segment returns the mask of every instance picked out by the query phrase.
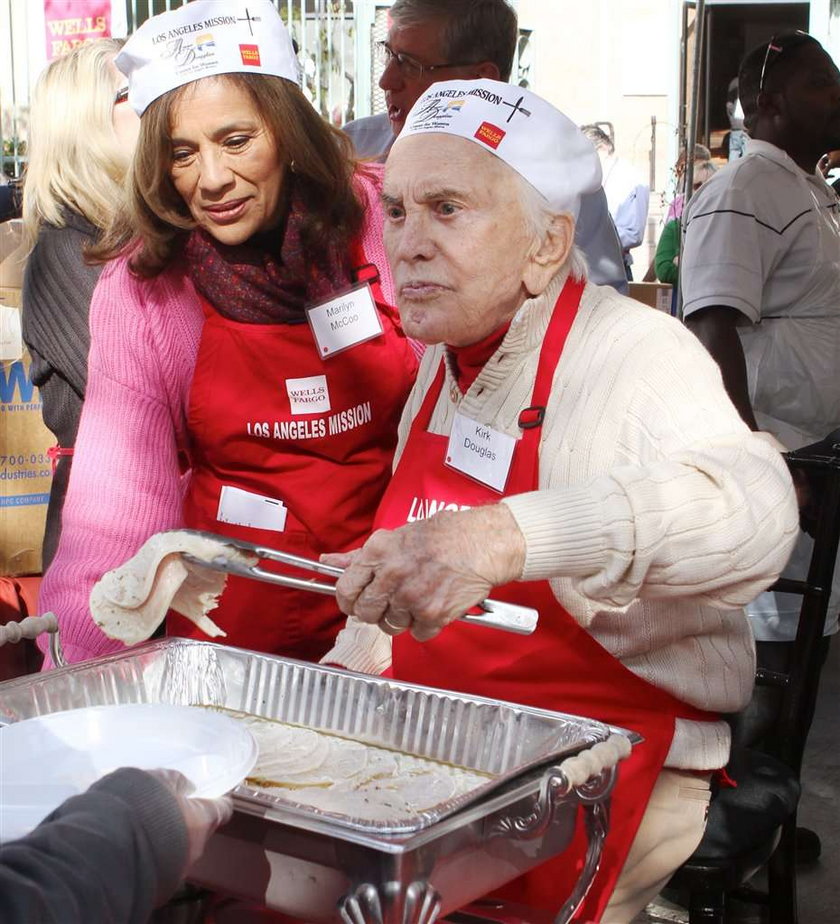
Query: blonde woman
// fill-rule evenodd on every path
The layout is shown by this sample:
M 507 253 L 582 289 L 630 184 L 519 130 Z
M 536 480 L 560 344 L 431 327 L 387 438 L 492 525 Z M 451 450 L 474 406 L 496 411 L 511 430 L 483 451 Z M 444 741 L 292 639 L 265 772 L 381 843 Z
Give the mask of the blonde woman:
M 55 451 L 56 466 L 49 504 L 43 554 L 44 568 L 50 563 L 58 542 L 62 507 L 86 384 L 89 341 L 88 309 L 101 268 L 86 262 L 86 250 L 97 240 L 122 196 L 122 185 L 140 122 L 126 102 L 125 79 L 112 63 L 124 42 L 110 38 L 93 41 L 52 62 L 39 78 L 31 101 L 29 159 L 25 176 L 23 213 L 25 230 L 31 249 L 23 288 L 23 336 L 32 356 L 32 379 L 41 391 L 44 421 L 59 441 Z

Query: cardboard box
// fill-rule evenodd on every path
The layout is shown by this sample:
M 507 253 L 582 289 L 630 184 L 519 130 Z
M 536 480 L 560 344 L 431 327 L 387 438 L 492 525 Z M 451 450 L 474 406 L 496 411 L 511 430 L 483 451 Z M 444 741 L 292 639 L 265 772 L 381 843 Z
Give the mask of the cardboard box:
M 30 379 L 30 358 L 21 341 L 19 316 L 21 292 L 19 286 L 0 287 L 0 315 L 3 321 L 0 348 L 4 357 L 0 363 L 0 574 L 10 576 L 40 573 L 43 537 L 52 476 L 51 464 L 47 456 L 47 449 L 55 443 L 55 438 L 42 422 L 40 396 Z M 10 247 L 12 236 L 3 230 L 14 221 L 0 224 L 0 257 L 5 246 L 7 256 L 0 264 L 0 280 L 22 281 L 22 267 L 6 265 L 10 254 L 14 260 L 18 246 Z
M 630 297 L 648 306 L 670 314 L 673 288 L 671 284 L 658 282 L 630 282 L 629 287 L 629 293 Z

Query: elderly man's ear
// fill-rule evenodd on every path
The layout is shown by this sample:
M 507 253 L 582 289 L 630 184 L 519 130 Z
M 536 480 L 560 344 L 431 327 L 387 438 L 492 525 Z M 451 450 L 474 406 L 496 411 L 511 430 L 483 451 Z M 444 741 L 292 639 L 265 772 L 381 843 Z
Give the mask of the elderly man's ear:
M 530 297 L 534 297 L 540 295 L 569 258 L 574 241 L 574 220 L 570 214 L 562 213 L 554 217 L 541 242 L 536 245 L 527 262 L 523 276 L 523 283 Z
M 483 78 L 497 80 L 501 79 L 499 68 L 494 62 L 488 61 L 483 61 L 474 65 L 468 79 L 478 79 Z

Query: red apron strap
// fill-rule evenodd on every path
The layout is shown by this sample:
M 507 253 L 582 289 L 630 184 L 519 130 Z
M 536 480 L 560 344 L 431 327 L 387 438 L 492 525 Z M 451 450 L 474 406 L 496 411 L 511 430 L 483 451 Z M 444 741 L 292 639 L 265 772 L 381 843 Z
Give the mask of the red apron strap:
M 533 457 L 534 465 L 539 466 L 539 451 L 534 451 L 539 445 L 543 420 L 554 380 L 554 372 L 575 319 L 583 290 L 584 281 L 569 276 L 555 304 L 545 334 L 530 404 L 519 416 L 519 426 L 522 431 L 522 444 L 519 451 Z M 538 484 L 537 467 L 534 467 L 532 483 Z
M 357 235 L 352 240 L 349 247 L 351 264 L 351 271 L 355 283 L 366 283 L 370 286 L 375 302 L 381 307 L 386 307 L 396 315 L 394 307 L 387 302 L 382 291 L 380 274 L 376 265 L 368 260 L 363 246 L 361 236 Z
M 555 370 L 576 315 L 585 284 L 582 280 L 569 276 L 566 281 L 556 303 L 544 338 L 532 396 L 532 406 L 545 408 L 550 394 Z
M 72 457 L 74 454 L 74 447 L 61 447 L 59 444 L 48 448 L 46 454 L 51 463 L 52 475 L 55 475 L 59 458 L 66 457 Z
M 522 434 L 508 484 L 507 494 L 524 492 L 537 489 L 539 482 L 539 448 L 542 424 L 550 395 L 558 359 L 562 354 L 567 337 L 574 322 L 585 282 L 569 275 L 556 302 L 544 337 L 530 404 L 520 413 L 519 424 Z
M 411 431 L 417 430 L 421 432 L 427 430 L 431 419 L 432 414 L 436 405 L 442 389 L 445 376 L 445 361 L 441 357 L 441 361 L 435 377 L 425 396 L 420 408 L 413 421 Z

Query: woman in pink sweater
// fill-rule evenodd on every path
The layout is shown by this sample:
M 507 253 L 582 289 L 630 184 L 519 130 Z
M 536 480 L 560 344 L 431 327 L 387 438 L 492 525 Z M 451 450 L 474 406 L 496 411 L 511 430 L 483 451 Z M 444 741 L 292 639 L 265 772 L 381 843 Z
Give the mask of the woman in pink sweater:
M 378 175 L 355 168 L 343 137 L 321 120 L 296 87 L 297 67 L 289 37 L 270 0 L 258 2 L 260 18 L 207 23 L 213 6 L 200 0 L 150 19 L 127 43 L 116 64 L 129 77 L 129 101 L 141 117 L 140 137 L 131 176 L 131 215 L 118 216 L 101 249 L 109 262 L 92 297 L 88 392 L 77 439 L 59 549 L 43 581 L 40 609 L 56 612 L 68 661 L 90 658 L 122 647 L 104 636 L 89 616 L 88 599 L 92 586 L 105 572 L 123 563 L 155 532 L 181 527 L 204 529 L 313 557 L 323 551 L 354 548 L 365 538 L 390 471 L 399 414 L 416 371 L 416 359 L 390 304 L 392 287 L 382 249 Z M 315 660 L 328 650 L 343 621 L 333 599 L 232 577 L 214 617 L 234 645 Z M 166 631 L 182 636 L 199 632 L 192 624 L 170 615 Z

